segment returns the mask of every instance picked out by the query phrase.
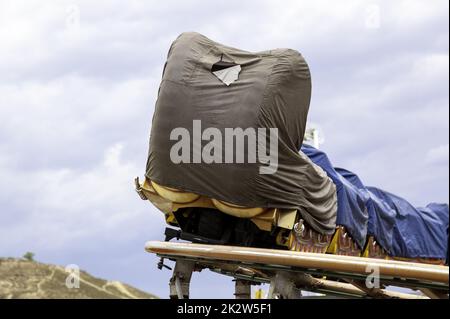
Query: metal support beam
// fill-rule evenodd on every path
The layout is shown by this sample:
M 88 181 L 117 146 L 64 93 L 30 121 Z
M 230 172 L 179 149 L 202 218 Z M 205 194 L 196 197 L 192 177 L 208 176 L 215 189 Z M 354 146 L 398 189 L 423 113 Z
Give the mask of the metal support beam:
M 448 299 L 449 297 L 448 290 L 446 294 L 442 291 L 440 291 L 432 289 L 425 288 L 421 288 L 420 291 L 426 296 L 432 299 Z
M 301 298 L 301 294 L 300 290 L 296 286 L 292 274 L 283 271 L 279 271 L 270 281 L 270 286 L 268 296 L 269 299 L 297 299 Z
M 169 283 L 170 293 L 170 299 L 189 299 L 189 289 L 190 281 L 192 276 L 192 272 L 194 271 L 195 262 L 182 260 L 177 260 L 174 269 L 173 274 L 171 278 Z
M 249 281 L 240 279 L 235 279 L 235 291 L 234 295 L 236 299 L 251 299 L 251 284 Z
M 365 293 L 369 296 L 373 298 L 383 299 L 398 298 L 395 296 L 393 296 L 389 294 L 384 290 L 380 288 L 371 288 L 367 287 L 365 282 L 357 280 L 347 280 L 348 282 Z
M 246 247 L 225 246 L 215 245 L 213 250 L 210 245 L 186 243 L 158 242 L 151 241 L 146 243 L 146 250 L 153 253 L 160 254 L 169 255 L 173 257 L 180 256 L 188 256 L 191 258 L 205 258 L 211 260 L 215 260 L 245 263 L 248 264 L 261 264 L 294 267 L 309 270 L 313 269 L 325 272 L 343 273 L 365 277 L 368 275 L 367 269 L 369 267 L 378 269 L 380 278 L 394 278 L 399 281 L 412 280 L 416 282 L 425 282 L 448 286 L 449 282 L 449 267 L 418 263 L 400 261 L 325 254 L 311 253 L 281 250 Z
M 394 298 L 411 299 L 448 298 L 448 267 L 400 261 L 388 261 L 369 258 L 342 256 L 332 256 L 324 254 L 292 252 L 286 251 L 244 247 L 222 246 L 215 245 L 213 250 L 209 245 L 163 242 L 147 242 L 146 247 L 147 251 L 157 254 L 162 257 L 178 260 L 170 284 L 170 298 L 189 298 L 189 284 L 194 266 L 196 271 L 207 268 L 252 283 L 270 283 L 269 298 L 301 298 L 301 290 L 348 297 Z M 362 269 L 360 264 L 380 267 L 380 288 L 372 288 L 366 287 L 363 275 L 368 275 Z M 402 293 L 384 289 L 386 285 L 420 289 L 426 295 L 419 295 L 411 293 Z M 249 294 L 241 284 L 236 283 L 236 297 L 242 297 Z M 337 281 L 339 277 L 347 282 Z

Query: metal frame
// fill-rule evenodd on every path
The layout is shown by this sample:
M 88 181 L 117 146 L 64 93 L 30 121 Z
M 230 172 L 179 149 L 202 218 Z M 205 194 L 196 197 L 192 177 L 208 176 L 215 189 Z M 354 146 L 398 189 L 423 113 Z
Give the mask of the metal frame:
M 397 276 L 388 276 L 381 274 L 380 278 L 381 288 L 367 288 L 365 284 L 366 275 L 358 272 L 340 271 L 343 267 L 337 267 L 338 271 L 329 269 L 298 267 L 299 262 L 289 265 L 285 262 L 273 263 L 273 258 L 268 257 L 275 253 L 278 257 L 280 252 L 267 249 L 261 249 L 241 247 L 164 242 L 149 242 L 146 246 L 147 251 L 175 261 L 176 265 L 170 283 L 170 298 L 189 298 L 189 285 L 193 270 L 209 269 L 217 273 L 233 277 L 235 281 L 235 297 L 239 299 L 250 299 L 251 284 L 270 283 L 269 298 L 302 298 L 300 291 L 311 291 L 340 297 L 363 298 L 396 298 L 409 299 L 448 298 L 448 267 L 431 265 L 416 264 L 394 261 L 381 261 L 383 265 L 397 266 Z M 333 257 L 346 257 L 337 261 L 352 263 L 370 262 L 373 258 L 337 256 L 318 254 L 307 254 L 307 257 L 316 257 L 321 260 Z M 418 289 L 425 295 L 420 295 L 388 291 L 383 288 L 388 285 Z M 258 262 L 252 262 L 250 258 L 241 258 L 241 252 L 258 257 Z M 410 270 L 407 274 L 402 276 L 401 272 L 406 266 L 415 268 Z M 295 257 L 300 260 L 306 255 L 296 252 Z M 431 272 L 431 278 L 437 278 L 437 281 L 424 280 L 423 277 L 430 277 Z M 447 277 L 441 275 L 443 270 L 447 272 Z M 281 256 L 285 253 L 293 253 L 286 251 L 281 251 Z M 412 277 L 419 271 L 418 278 Z M 425 268 L 426 274 L 420 273 Z

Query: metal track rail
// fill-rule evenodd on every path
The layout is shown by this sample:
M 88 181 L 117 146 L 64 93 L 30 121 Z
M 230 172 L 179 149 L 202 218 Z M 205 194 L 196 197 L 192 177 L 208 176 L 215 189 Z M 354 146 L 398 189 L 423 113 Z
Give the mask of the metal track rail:
M 366 289 L 360 285 L 375 268 L 380 281 L 383 286 L 389 285 L 419 289 L 426 289 L 437 292 L 441 295 L 448 295 L 449 267 L 399 261 L 310 253 L 296 252 L 280 250 L 214 245 L 194 244 L 190 243 L 150 241 L 145 246 L 147 251 L 169 259 L 182 262 L 193 262 L 205 268 L 231 276 L 238 279 L 270 283 L 277 274 L 288 274 L 289 280 L 299 285 L 310 286 L 307 290 L 352 297 L 397 298 L 405 298 L 422 297 L 408 294 L 394 293 L 381 289 Z M 262 276 L 241 274 L 234 270 L 238 268 L 249 268 L 261 271 Z M 347 282 L 337 282 L 343 280 Z

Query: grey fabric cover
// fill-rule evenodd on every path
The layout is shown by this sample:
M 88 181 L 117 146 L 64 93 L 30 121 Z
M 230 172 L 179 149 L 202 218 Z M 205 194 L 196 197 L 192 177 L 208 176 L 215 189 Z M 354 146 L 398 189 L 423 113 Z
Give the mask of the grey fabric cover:
M 298 209 L 305 220 L 315 229 L 324 234 L 331 234 L 335 229 L 337 205 L 335 186 L 322 169 L 314 164 L 299 150 L 302 144 L 311 96 L 311 77 L 307 63 L 297 51 L 289 49 L 278 49 L 255 53 L 247 52 L 219 44 L 197 33 L 183 33 L 172 43 L 165 66 L 153 117 L 146 174 L 148 178 L 164 186 L 176 188 L 243 206 Z M 202 120 L 202 129 L 214 127 L 223 132 L 225 128 L 278 128 L 278 168 L 275 174 L 264 175 L 259 173 L 260 163 L 229 164 L 225 163 L 186 163 L 174 164 L 170 158 L 170 148 L 177 142 L 169 139 L 172 129 L 179 127 L 187 128 L 192 135 L 193 120 Z M 239 64 L 242 68 L 238 80 L 227 86 L 211 72 L 212 66 L 221 60 Z M 191 147 L 191 152 L 202 152 L 195 147 Z

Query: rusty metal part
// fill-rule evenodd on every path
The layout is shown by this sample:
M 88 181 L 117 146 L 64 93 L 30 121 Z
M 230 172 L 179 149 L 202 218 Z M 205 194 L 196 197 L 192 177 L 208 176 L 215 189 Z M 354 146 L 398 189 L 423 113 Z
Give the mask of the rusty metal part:
M 235 281 L 235 291 L 234 295 L 236 299 L 251 299 L 251 282 L 245 280 L 237 279 Z

